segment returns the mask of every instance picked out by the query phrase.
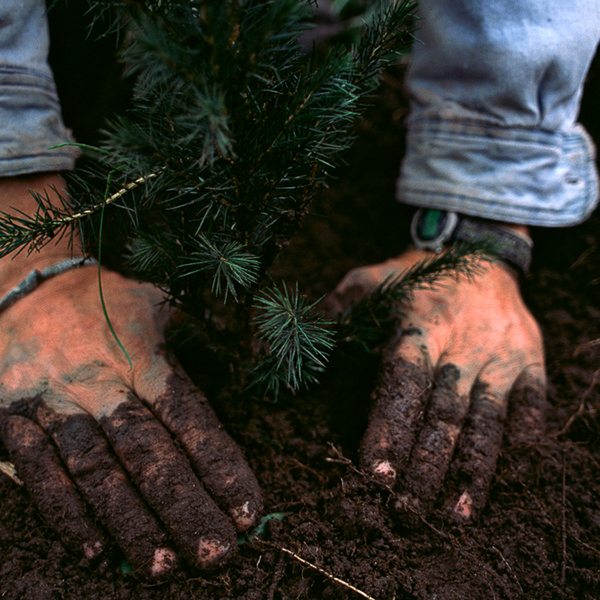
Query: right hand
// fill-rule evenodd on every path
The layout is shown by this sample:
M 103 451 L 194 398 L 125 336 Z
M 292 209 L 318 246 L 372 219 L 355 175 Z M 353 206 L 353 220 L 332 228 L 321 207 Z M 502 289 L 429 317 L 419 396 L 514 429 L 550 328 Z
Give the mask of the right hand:
M 164 297 L 155 287 L 129 280 L 116 273 L 103 270 L 102 281 L 108 312 L 117 333 L 133 362 L 132 371 L 109 329 L 100 304 L 97 267 L 83 267 L 55 276 L 5 310 L 0 317 L 0 434 L 21 477 L 44 516 L 59 532 L 65 542 L 91 558 L 101 553 L 107 543 L 103 527 L 113 536 L 138 574 L 148 577 L 161 577 L 174 569 L 179 552 L 191 566 L 208 567 L 226 560 L 236 549 L 236 532 L 252 527 L 263 506 L 257 482 L 235 443 L 225 432 L 205 399 L 166 350 L 164 332 L 169 320 L 169 310 L 158 308 Z
M 479 266 L 470 276 L 457 273 L 445 277 L 435 285 L 427 285 L 415 290 L 398 323 L 396 334 L 384 350 L 379 380 L 373 395 L 374 405 L 361 449 L 361 462 L 364 469 L 398 492 L 396 508 L 404 514 L 426 512 L 441 494 L 450 515 L 461 520 L 476 519 L 484 507 L 503 437 L 514 443 L 535 444 L 543 433 L 546 402 L 546 378 L 542 337 L 539 326 L 523 302 L 516 276 L 498 261 Z M 396 278 L 433 254 L 426 251 L 413 249 L 383 263 L 355 269 L 346 276 L 329 298 L 330 311 L 343 313 L 350 305 L 385 282 Z

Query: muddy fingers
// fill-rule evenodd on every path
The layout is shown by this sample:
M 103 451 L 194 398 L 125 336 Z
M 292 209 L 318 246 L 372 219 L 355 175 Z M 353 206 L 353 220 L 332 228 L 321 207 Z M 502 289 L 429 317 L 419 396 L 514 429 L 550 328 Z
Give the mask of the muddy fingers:
M 147 390 L 144 398 L 163 424 L 183 445 L 197 474 L 206 488 L 224 512 L 230 515 L 238 531 L 245 531 L 255 523 L 262 510 L 262 496 L 255 476 L 249 467 L 240 449 L 223 429 L 205 398 L 178 366 L 172 367 L 165 360 L 164 369 L 165 387 L 161 390 L 154 386 Z
M 142 576 L 155 578 L 168 575 L 178 564 L 176 553 L 169 547 L 167 536 L 134 487 L 110 447 L 101 429 L 92 417 L 71 404 L 68 415 L 60 415 L 61 403 L 49 399 L 38 404 L 36 412 L 37 419 L 51 435 L 71 476 L 99 519 L 114 538 L 135 570 Z
M 412 451 L 410 462 L 403 481 L 397 508 L 401 510 L 406 509 L 428 509 L 442 487 L 447 470 L 460 434 L 462 423 L 468 409 L 469 401 L 468 393 L 464 395 L 457 385 L 461 377 L 460 371 L 454 364 L 446 364 L 437 373 L 425 422 Z
M 373 395 L 374 405 L 367 430 L 361 445 L 361 465 L 369 472 L 389 485 L 394 483 L 397 476 L 405 467 L 416 435 L 421 423 L 431 385 L 430 378 L 423 368 L 407 361 L 399 360 L 392 362 L 387 362 L 382 369 L 376 389 Z
M 66 545 L 77 552 L 81 552 L 90 559 L 99 555 L 107 545 L 104 536 L 87 513 L 85 505 L 64 468 L 50 440 L 39 426 L 27 418 L 16 415 L 5 415 L 2 422 L 2 438 L 20 477 L 24 481 L 38 508 L 59 534 Z
M 129 473 L 145 499 L 158 516 L 172 537 L 182 554 L 191 565 L 205 568 L 224 562 L 235 550 L 236 539 L 234 528 L 204 488 L 185 457 L 175 446 L 169 433 L 147 408 L 131 394 L 118 400 L 113 411 L 99 418 L 99 422 L 121 462 Z
M 506 438 L 509 444 L 535 444 L 539 442 L 545 431 L 545 416 L 549 406 L 546 391 L 546 377 L 542 364 L 525 369 L 511 390 L 509 401 L 509 409 L 506 427 Z
M 491 390 L 489 384 L 477 381 L 472 391 L 471 405 L 461 435 L 457 454 L 449 469 L 449 501 L 445 504 L 454 516 L 467 519 L 476 519 L 485 505 L 490 484 L 495 471 L 497 460 L 501 445 L 506 414 L 506 399 Z

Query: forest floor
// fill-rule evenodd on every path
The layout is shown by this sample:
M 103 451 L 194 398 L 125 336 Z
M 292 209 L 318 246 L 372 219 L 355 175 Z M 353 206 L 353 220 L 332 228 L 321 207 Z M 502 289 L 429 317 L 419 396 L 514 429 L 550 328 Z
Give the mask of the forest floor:
M 551 406 L 546 439 L 533 449 L 503 447 L 485 510 L 477 524 L 459 526 L 449 524 L 436 512 L 411 529 L 393 520 L 393 493 L 373 482 L 357 469 L 357 449 L 365 424 L 377 359 L 337 354 L 321 385 L 295 397 L 281 397 L 277 403 L 242 397 L 214 381 L 215 370 L 207 371 L 188 356 L 185 363 L 191 375 L 206 386 L 222 422 L 244 451 L 264 491 L 265 514 L 272 515 L 262 538 L 240 544 L 238 553 L 224 569 L 210 575 L 190 571 L 167 583 L 147 584 L 129 573 L 117 548 L 92 565 L 66 552 L 52 529 L 37 512 L 26 491 L 0 473 L 0 597 L 4 600 L 225 600 L 344 599 L 401 600 L 600 599 L 600 393 L 596 384 L 600 374 L 600 215 L 596 214 L 583 225 L 564 230 L 534 231 L 535 255 L 532 271 L 523 283 L 523 293 L 545 336 Z M 301 230 L 275 268 L 277 276 L 298 280 L 302 291 L 315 299 L 331 290 L 350 268 L 379 261 L 399 253 L 407 241 L 407 212 L 394 201 L 394 187 L 401 155 L 406 104 L 399 70 L 388 73 L 362 124 L 348 161 L 315 202 Z M 584 100 L 584 119 L 593 134 L 597 123 Z M 8 457 L 0 446 L 0 460 Z

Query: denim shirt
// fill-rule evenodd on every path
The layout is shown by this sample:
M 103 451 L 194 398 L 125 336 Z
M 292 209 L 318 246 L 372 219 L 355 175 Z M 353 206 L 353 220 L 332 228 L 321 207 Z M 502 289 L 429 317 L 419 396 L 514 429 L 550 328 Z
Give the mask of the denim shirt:
M 598 189 L 594 144 L 582 126 L 576 123 L 584 80 L 600 36 L 600 1 L 591 0 L 421 0 L 419 16 L 423 17 L 407 75 L 407 84 L 411 97 L 411 109 L 408 124 L 407 148 L 398 183 L 398 196 L 401 201 L 418 206 L 444 209 L 495 220 L 539 226 L 565 226 L 582 222 L 597 205 Z
M 12 176 L 39 172 L 68 170 L 73 168 L 78 151 L 75 147 L 50 148 L 59 144 L 73 141 L 70 131 L 63 124 L 59 102 L 52 73 L 47 63 L 49 40 L 44 0 L 0 0 L 0 176 Z
M 418 38 L 406 80 L 411 97 L 411 112 L 408 122 L 407 149 L 398 183 L 398 199 L 417 206 L 441 208 L 496 220 L 542 226 L 565 226 L 583 221 L 597 204 L 598 190 L 594 144 L 576 121 L 584 80 L 600 36 L 600 1 L 588 0 L 421 0 Z M 75 147 L 49 148 L 73 140 L 62 119 L 52 74 L 47 64 L 48 36 L 44 0 L 0 0 L 0 176 L 72 169 L 78 152 Z

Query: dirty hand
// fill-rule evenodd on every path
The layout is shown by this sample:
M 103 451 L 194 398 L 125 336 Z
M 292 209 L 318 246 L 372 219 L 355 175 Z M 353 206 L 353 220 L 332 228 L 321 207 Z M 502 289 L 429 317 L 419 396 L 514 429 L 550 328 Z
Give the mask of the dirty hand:
M 459 519 L 476 518 L 484 507 L 506 425 L 506 434 L 510 442 L 534 442 L 543 430 L 546 381 L 542 338 L 538 325 L 522 301 L 516 276 L 500 263 L 486 262 L 474 276 L 458 275 L 446 277 L 433 287 L 416 291 L 405 310 L 394 337 L 383 352 L 383 363 L 373 398 L 374 404 L 361 450 L 362 467 L 398 492 L 397 508 L 402 512 L 422 512 L 430 508 L 444 486 L 443 506 Z M 429 251 L 412 249 L 397 258 L 378 265 L 355 269 L 344 278 L 332 295 L 332 303 L 341 311 L 391 276 L 396 276 L 430 255 Z
M 165 349 L 164 332 L 169 320 L 169 310 L 159 308 L 164 294 L 149 284 L 140 284 L 104 269 L 101 281 L 108 312 L 117 335 L 131 357 L 132 369 L 110 331 L 100 303 L 97 267 L 87 266 L 65 272 L 50 279 L 0 313 L 0 427 L 2 439 L 39 509 L 69 545 L 92 558 L 106 547 L 105 535 L 95 519 L 114 537 L 136 571 L 144 576 L 157 577 L 173 570 L 179 553 L 193 566 L 206 567 L 223 561 L 235 551 L 236 533 L 251 527 L 262 507 L 258 483 L 232 439 L 225 433 L 205 399 Z M 0 261 L 0 271 L 14 286 L 17 271 L 22 279 L 31 269 L 57 263 L 69 250 L 58 245 L 41 254 Z

